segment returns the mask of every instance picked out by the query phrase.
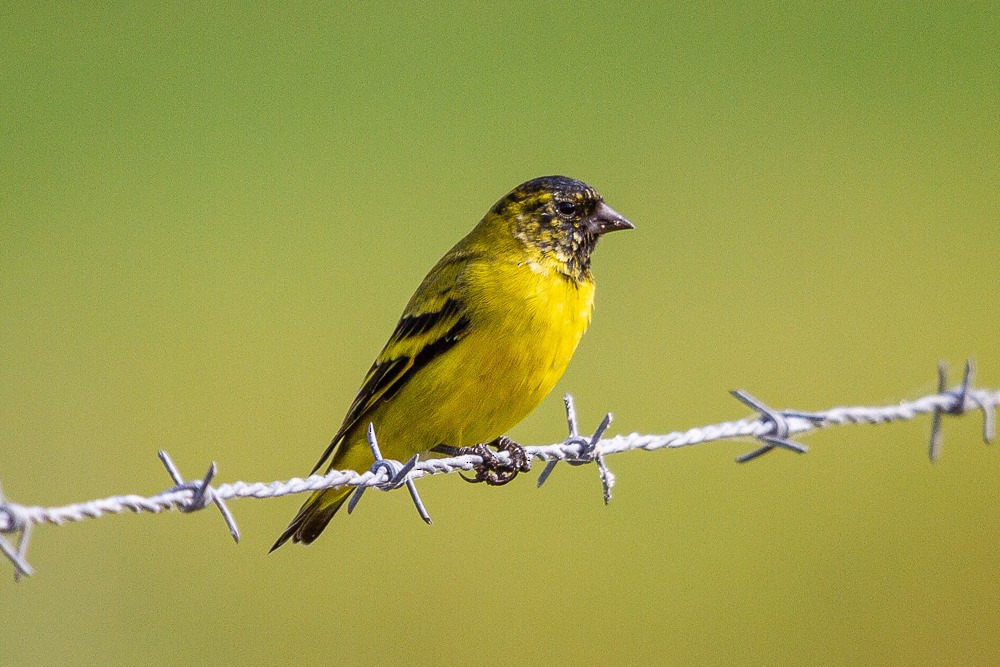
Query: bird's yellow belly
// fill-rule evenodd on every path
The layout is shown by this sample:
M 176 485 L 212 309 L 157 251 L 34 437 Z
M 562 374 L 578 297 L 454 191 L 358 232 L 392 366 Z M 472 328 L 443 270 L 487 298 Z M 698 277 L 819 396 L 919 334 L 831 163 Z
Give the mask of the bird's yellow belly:
M 490 293 L 490 299 L 479 301 L 489 307 L 495 303 L 499 306 L 490 312 L 472 311 L 470 333 L 445 354 L 427 364 L 398 394 L 375 410 L 371 417 L 386 457 L 402 459 L 440 444 L 467 446 L 490 441 L 509 430 L 535 408 L 560 379 L 590 321 L 593 299 L 593 283 L 574 283 L 561 278 L 544 280 L 536 272 L 519 266 L 526 275 L 498 277 Z M 407 411 L 394 410 L 395 404 L 408 406 Z

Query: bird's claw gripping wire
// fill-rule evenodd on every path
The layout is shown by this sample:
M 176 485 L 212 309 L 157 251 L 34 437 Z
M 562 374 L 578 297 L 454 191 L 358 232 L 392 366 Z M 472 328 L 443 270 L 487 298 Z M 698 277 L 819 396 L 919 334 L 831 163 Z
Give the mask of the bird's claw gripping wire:
M 419 460 L 419 455 L 415 454 L 404 464 L 394 460 L 384 459 L 381 454 L 373 424 L 369 423 L 367 434 L 368 442 L 374 458 L 374 464 L 368 469 L 374 476 L 384 471 L 388 480 L 376 486 L 381 490 L 386 491 L 397 489 L 405 485 L 420 516 L 427 524 L 432 524 L 431 519 L 419 495 L 414 481 L 409 475 Z M 349 500 L 347 510 L 350 515 L 363 495 L 367 487 L 359 485 Z
M 739 463 L 744 463 L 761 456 L 778 447 L 785 448 L 800 454 L 808 452 L 808 447 L 790 439 L 790 429 L 787 418 L 798 418 L 807 420 L 820 425 L 824 420 L 823 416 L 807 412 L 791 411 L 777 411 L 764 404 L 743 390 L 734 390 L 730 393 L 739 400 L 760 414 L 761 421 L 772 425 L 771 433 L 758 435 L 757 439 L 764 443 L 762 447 L 742 455 L 735 460 Z
M 940 361 L 938 367 L 938 394 L 954 397 L 956 403 L 949 407 L 935 409 L 932 415 L 931 433 L 929 447 L 929 459 L 934 463 L 940 456 L 942 445 L 941 414 L 958 415 L 964 415 L 971 407 L 966 403 L 972 403 L 971 409 L 981 410 L 983 414 L 983 440 L 985 444 L 991 444 L 996 437 L 995 404 L 984 400 L 971 391 L 973 387 L 975 371 L 973 360 L 966 360 L 962 383 L 957 387 L 951 390 L 947 389 L 948 375 L 948 367 L 946 362 Z
M 158 455 L 176 486 L 163 493 L 168 493 L 184 489 L 189 489 L 194 491 L 192 498 L 185 504 L 178 506 L 179 511 L 187 513 L 203 509 L 210 503 L 214 503 L 220 511 L 234 541 L 239 544 L 240 534 L 236 522 L 223 499 L 216 494 L 211 486 L 211 482 L 217 472 L 217 466 L 215 462 L 211 464 L 204 478 L 200 481 L 185 481 L 165 450 L 159 450 Z
M 510 482 L 521 472 L 530 472 L 531 457 L 523 447 L 506 436 L 500 436 L 490 444 L 478 444 L 470 448 L 453 448 L 440 446 L 434 449 L 440 452 L 452 452 L 456 455 L 473 455 L 481 458 L 482 462 L 473 467 L 475 477 L 468 477 L 459 473 L 463 480 L 472 483 L 479 483 L 483 482 L 491 486 L 501 486 Z M 508 460 L 504 460 L 497 456 L 497 452 L 507 452 Z M 496 453 L 491 449 L 490 445 L 496 447 Z
M 596 461 L 602 485 L 604 501 L 607 506 L 611 500 L 615 477 L 608 467 L 603 454 L 597 446 L 601 438 L 612 422 L 614 416 L 608 412 L 590 439 L 579 436 L 577 416 L 573 396 L 567 393 L 564 398 L 569 436 L 562 444 L 567 445 L 578 445 L 580 452 L 579 458 L 566 460 L 571 465 L 582 465 Z M 541 487 L 551 474 L 559 460 L 556 459 L 549 461 L 538 478 L 537 487 Z

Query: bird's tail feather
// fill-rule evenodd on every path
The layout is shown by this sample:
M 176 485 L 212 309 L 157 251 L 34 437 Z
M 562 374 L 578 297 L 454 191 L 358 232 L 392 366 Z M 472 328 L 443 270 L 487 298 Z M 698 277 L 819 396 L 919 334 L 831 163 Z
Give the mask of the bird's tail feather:
M 354 491 L 354 487 L 315 491 L 302 506 L 296 516 L 270 549 L 269 554 L 291 539 L 296 543 L 300 542 L 307 545 L 313 542 L 322 532 L 336 513 Z

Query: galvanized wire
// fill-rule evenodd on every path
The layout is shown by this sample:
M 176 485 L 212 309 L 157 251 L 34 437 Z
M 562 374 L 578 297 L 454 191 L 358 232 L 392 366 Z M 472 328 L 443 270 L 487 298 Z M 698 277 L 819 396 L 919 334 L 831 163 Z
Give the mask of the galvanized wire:
M 760 446 L 736 459 L 743 463 L 779 448 L 801 453 L 809 450 L 790 436 L 818 429 L 850 424 L 879 424 L 913 419 L 926 413 L 933 415 L 930 443 L 930 460 L 936 460 L 941 450 L 941 416 L 980 411 L 983 417 L 983 440 L 988 444 L 996 437 L 996 408 L 1000 401 L 1000 390 L 973 388 L 973 366 L 968 362 L 961 385 L 945 390 L 946 374 L 944 366 L 939 367 L 939 392 L 895 405 L 838 407 L 816 412 L 773 410 L 742 390 L 732 392 L 741 401 L 756 411 L 760 416 L 657 435 L 632 434 L 601 438 L 613 419 L 609 412 L 591 437 L 580 437 L 572 396 L 565 396 L 570 437 L 557 444 L 523 447 L 529 458 L 548 462 L 537 483 L 541 487 L 559 460 L 574 465 L 597 463 L 606 503 L 610 501 L 614 478 L 605 461 L 607 456 L 633 450 L 652 451 L 690 446 L 714 441 L 747 438 L 756 439 Z M 213 504 L 219 509 L 235 541 L 239 541 L 239 532 L 225 501 L 236 498 L 272 498 L 336 487 L 358 487 L 349 505 L 352 510 L 366 488 L 393 489 L 407 487 L 421 517 L 430 524 L 430 518 L 416 490 L 415 480 L 431 475 L 473 471 L 485 464 L 483 457 L 473 454 L 425 459 L 415 456 L 405 463 L 382 459 L 373 427 L 367 435 L 376 461 L 368 471 L 333 471 L 327 474 L 262 483 L 233 482 L 212 486 L 217 464 L 212 463 L 206 475 L 198 481 L 184 481 L 166 452 L 159 455 L 176 485 L 154 496 L 121 495 L 55 507 L 30 506 L 9 502 L 0 493 L 0 533 L 20 533 L 16 548 L 0 536 L 0 549 L 15 566 L 15 577 L 33 574 L 25 557 L 32 526 L 39 524 L 61 525 L 119 513 L 157 513 L 168 510 L 195 511 Z M 495 454 L 502 463 L 511 461 L 507 451 Z

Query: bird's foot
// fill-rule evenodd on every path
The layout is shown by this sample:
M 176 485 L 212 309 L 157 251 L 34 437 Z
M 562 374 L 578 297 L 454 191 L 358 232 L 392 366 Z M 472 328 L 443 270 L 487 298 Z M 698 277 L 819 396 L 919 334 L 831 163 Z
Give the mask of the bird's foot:
M 462 455 L 469 454 L 481 457 L 483 462 L 474 468 L 476 475 L 472 477 L 461 476 L 467 481 L 473 483 L 484 482 L 492 486 L 502 486 L 513 480 L 519 472 L 528 472 L 530 468 L 530 457 L 521 445 L 516 443 L 506 436 L 501 436 L 491 443 L 487 444 L 479 444 L 470 448 L 457 448 L 440 445 L 431 450 L 450 455 Z M 502 461 L 488 445 L 493 445 L 498 452 L 507 452 L 509 456 L 509 462 Z

